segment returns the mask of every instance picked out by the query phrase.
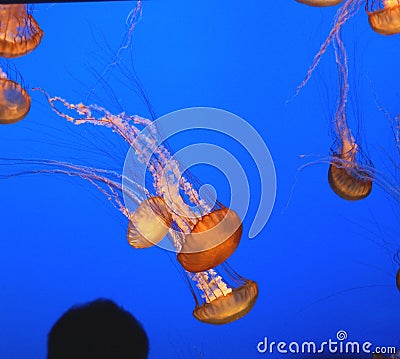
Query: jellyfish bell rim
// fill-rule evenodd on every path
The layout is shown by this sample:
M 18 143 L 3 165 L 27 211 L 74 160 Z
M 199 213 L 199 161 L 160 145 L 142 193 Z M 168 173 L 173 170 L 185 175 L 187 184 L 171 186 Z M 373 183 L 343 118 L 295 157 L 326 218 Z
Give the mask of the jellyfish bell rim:
M 247 315 L 252 309 L 258 297 L 258 286 L 256 282 L 251 280 L 246 280 L 242 286 L 234 289 L 229 293 L 214 300 L 196 307 L 193 311 L 193 316 L 200 321 L 204 323 L 218 325 L 231 323 Z
M 0 114 L 0 125 L 14 124 L 20 121 L 25 118 L 28 114 L 30 110 L 31 106 L 31 99 L 27 91 L 18 83 L 10 79 L 4 78 L 0 78 L 0 90 L 2 91 L 4 84 L 6 83 L 10 84 L 14 91 L 18 91 L 20 92 L 20 96 L 25 100 L 25 108 L 23 112 L 22 112 L 17 116 L 11 119 L 9 119 L 3 118 Z
M 243 226 L 241 220 L 235 211 L 229 208 L 223 207 L 204 216 L 196 223 L 191 232 L 185 237 L 185 241 L 180 251 L 177 255 L 178 260 L 185 270 L 194 273 L 206 271 L 219 265 L 227 260 L 236 250 L 240 242 L 243 230 Z M 222 220 L 210 229 L 203 231 L 198 227 L 203 227 L 205 222 L 209 225 L 212 215 L 218 215 L 222 212 L 224 216 Z M 217 230 L 222 228 L 222 232 L 224 232 L 223 224 L 228 225 L 233 224 L 233 230 L 230 230 L 226 236 L 221 239 Z M 208 238 L 212 238 L 211 242 Z
M 318 7 L 325 7 L 334 6 L 338 5 L 344 1 L 342 0 L 295 0 L 299 3 L 311 6 Z
M 346 169 L 346 165 L 342 165 L 337 157 L 332 160 L 331 161 L 328 172 L 328 182 L 331 188 L 335 194 L 344 199 L 350 201 L 356 201 L 361 200 L 369 196 L 372 190 L 372 180 L 368 175 L 367 178 L 369 179 L 359 179 L 355 177 L 352 173 L 349 173 L 349 170 L 358 171 L 353 167 L 357 167 L 358 165 L 356 162 L 351 169 L 348 164 Z M 349 184 L 353 187 L 353 191 L 354 187 L 360 184 L 365 190 L 360 192 L 354 191 L 355 193 L 350 193 L 345 190 Z
M 367 11 L 368 19 L 370 26 L 375 32 L 379 34 L 388 36 L 393 35 L 400 33 L 400 3 L 396 6 L 392 6 L 373 11 Z

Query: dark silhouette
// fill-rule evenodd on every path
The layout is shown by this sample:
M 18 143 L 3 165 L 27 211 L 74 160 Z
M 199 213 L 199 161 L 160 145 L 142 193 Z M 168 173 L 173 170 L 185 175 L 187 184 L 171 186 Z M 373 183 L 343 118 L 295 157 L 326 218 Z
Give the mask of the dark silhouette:
M 74 306 L 61 316 L 52 328 L 48 336 L 48 350 L 47 359 L 145 359 L 148 357 L 149 345 L 147 336 L 141 324 L 128 312 L 114 303 L 112 300 L 100 299 L 81 305 Z

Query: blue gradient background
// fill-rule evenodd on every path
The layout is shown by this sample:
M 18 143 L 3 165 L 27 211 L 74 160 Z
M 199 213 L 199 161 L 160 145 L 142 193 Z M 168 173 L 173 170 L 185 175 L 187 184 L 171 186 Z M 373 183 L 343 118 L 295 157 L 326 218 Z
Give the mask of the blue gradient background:
M 298 4 L 294 1 L 159 1 L 146 2 L 134 36 L 134 62 L 137 73 L 158 116 L 191 106 L 217 107 L 237 114 L 256 128 L 268 146 L 276 165 L 278 188 L 275 209 L 265 229 L 252 241 L 245 236 L 229 263 L 243 276 L 258 281 L 260 294 L 254 309 L 242 319 L 226 326 L 211 326 L 196 321 L 191 314 L 194 307 L 192 296 L 167 253 L 156 248 L 140 251 L 131 249 L 125 240 L 126 220 L 90 185 L 75 178 L 42 175 L 13 178 L 0 182 L 0 359 L 45 358 L 47 332 L 59 316 L 72 305 L 102 297 L 111 298 L 133 313 L 143 324 L 149 336 L 152 358 L 258 358 L 256 344 L 266 336 L 273 341 L 315 340 L 335 339 L 338 330 L 346 330 L 351 340 L 370 341 L 375 345 L 400 346 L 398 332 L 400 296 L 395 286 L 395 268 L 392 261 L 393 250 L 385 250 L 385 241 L 392 243 L 394 248 L 400 244 L 396 207 L 377 186 L 366 200 L 354 203 L 347 202 L 334 195 L 327 183 L 327 165 L 312 166 L 296 174 L 299 167 L 309 161 L 298 157 L 302 154 L 328 154 L 333 139 L 329 130 L 334 113 L 337 91 L 336 74 L 332 48 L 327 52 L 312 79 L 299 96 L 287 104 L 332 25 L 335 8 L 317 9 Z M 33 13 L 45 33 L 42 43 L 32 54 L 13 61 L 28 88 L 39 86 L 72 102 L 83 101 L 96 76 L 111 59 L 108 46 L 116 52 L 125 30 L 125 20 L 133 3 L 112 3 L 36 5 Z M 383 37 L 370 31 L 365 12 L 361 10 L 345 27 L 344 36 L 349 53 L 353 105 L 349 110 L 349 125 L 359 128 L 358 136 L 377 168 L 384 169 L 384 150 L 393 155 L 393 141 L 388 122 L 374 103 L 373 91 L 392 116 L 399 112 L 399 36 Z M 32 92 L 32 110 L 27 118 L 15 125 L 0 127 L 0 149 L 2 158 L 47 158 L 122 169 L 125 148 L 109 130 L 74 126 L 55 116 L 40 93 Z M 232 152 L 242 164 L 251 181 L 254 198 L 248 215 L 244 220 L 244 233 L 248 233 L 259 195 L 256 172 L 246 153 L 228 138 L 215 136 L 213 141 Z M 146 108 L 135 93 L 120 81 L 110 79 L 109 84 L 127 113 L 148 116 Z M 223 202 L 227 196 L 226 181 L 216 169 L 199 168 L 196 175 L 215 186 Z M 101 92 L 92 100 L 114 111 L 112 97 Z M 177 137 L 173 145 L 178 148 L 198 139 L 194 133 L 192 138 Z M 101 151 L 115 156 L 115 162 L 102 155 Z M 264 357 L 286 357 L 266 353 Z

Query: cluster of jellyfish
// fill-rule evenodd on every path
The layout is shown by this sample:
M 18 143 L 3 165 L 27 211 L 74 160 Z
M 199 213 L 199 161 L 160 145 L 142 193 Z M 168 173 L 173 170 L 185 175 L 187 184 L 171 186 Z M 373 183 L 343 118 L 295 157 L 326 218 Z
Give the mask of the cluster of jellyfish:
M 135 178 L 135 169 L 129 176 L 111 171 L 48 160 L 32 161 L 26 160 L 23 164 L 41 167 L 35 173 L 64 174 L 81 178 L 89 182 L 104 194 L 128 219 L 127 234 L 128 244 L 137 249 L 152 247 L 167 237 L 177 254 L 177 259 L 183 269 L 195 300 L 194 317 L 203 322 L 213 324 L 225 324 L 241 318 L 251 310 L 258 296 L 258 288 L 256 282 L 241 277 L 226 261 L 237 250 L 242 234 L 242 223 L 237 213 L 212 198 L 200 198 L 196 182 L 189 175 L 189 179 L 181 175 L 180 164 L 173 158 L 166 145 L 157 145 L 157 129 L 150 120 L 137 116 L 129 116 L 124 113 L 116 115 L 97 105 L 71 104 L 59 97 L 50 97 L 42 90 L 53 110 L 60 116 L 77 125 L 85 124 L 100 125 L 109 128 L 131 147 L 132 162 L 136 161 L 145 165 L 152 179 L 141 185 Z M 34 50 L 40 43 L 43 32 L 28 11 L 26 5 L 0 5 L 0 56 L 7 58 L 22 56 Z M 28 114 L 30 107 L 30 97 L 22 86 L 8 78 L 5 73 L 1 71 L 0 114 L 0 123 L 7 124 L 14 123 L 22 119 Z M 127 35 L 132 35 L 134 20 Z M 140 8 L 140 0 L 135 9 L 136 14 Z M 75 111 L 75 116 L 70 116 L 69 111 Z
M 127 233 L 127 241 L 133 248 L 142 249 L 157 245 L 166 238 L 176 252 L 178 261 L 184 271 L 196 304 L 193 314 L 195 318 L 205 323 L 216 324 L 225 324 L 236 320 L 247 314 L 255 304 L 258 294 L 257 282 L 243 278 L 227 263 L 227 259 L 234 253 L 238 246 L 242 235 L 242 221 L 234 210 L 228 208 L 211 196 L 199 195 L 199 184 L 187 171 L 183 177 L 180 163 L 174 158 L 165 144 L 159 144 L 157 128 L 152 121 L 138 116 L 129 116 L 124 113 L 116 115 L 97 105 L 72 104 L 59 97 L 50 97 L 42 90 L 50 106 L 57 115 L 77 125 L 96 125 L 108 127 L 130 145 L 130 150 L 127 157 L 123 174 L 111 171 L 59 162 L 42 160 L 23 164 L 41 167 L 35 173 L 65 174 L 86 180 L 99 189 L 128 220 Z M 141 185 L 137 175 L 139 165 L 144 165 L 151 178 L 144 181 L 146 185 Z
M 333 123 L 335 135 L 335 140 L 330 156 L 324 161 L 329 163 L 328 182 L 332 190 L 343 199 L 351 201 L 362 200 L 371 193 L 373 181 L 390 194 L 396 201 L 400 200 L 399 192 L 400 188 L 395 185 L 396 180 L 391 179 L 381 172 L 374 168 L 372 163 L 363 152 L 360 146 L 353 137 L 347 121 L 346 108 L 349 89 L 348 73 L 348 58 L 341 34 L 343 25 L 352 17 L 358 13 L 360 8 L 364 5 L 371 28 L 376 32 L 382 35 L 394 35 L 400 33 L 400 0 L 296 0 L 297 2 L 312 6 L 323 7 L 341 5 L 337 11 L 332 28 L 327 38 L 316 55 L 304 79 L 296 90 L 296 96 L 306 84 L 330 44 L 333 43 L 336 63 L 339 77 L 339 99 Z M 396 287 L 400 292 L 400 256 L 398 250 L 393 258 L 399 267 L 396 276 Z M 391 127 L 396 136 L 397 151 L 400 144 L 398 134 L 400 129 L 398 116 Z M 381 108 L 385 114 L 390 119 L 386 112 Z
M 28 54 L 38 47 L 41 41 L 43 32 L 36 21 L 29 12 L 26 4 L 14 4 L 10 5 L 0 5 L 0 58 L 10 59 L 20 57 Z M 26 89 L 19 83 L 9 78 L 5 72 L 0 69 L 0 124 L 12 124 L 24 119 L 29 112 L 31 104 L 31 99 Z

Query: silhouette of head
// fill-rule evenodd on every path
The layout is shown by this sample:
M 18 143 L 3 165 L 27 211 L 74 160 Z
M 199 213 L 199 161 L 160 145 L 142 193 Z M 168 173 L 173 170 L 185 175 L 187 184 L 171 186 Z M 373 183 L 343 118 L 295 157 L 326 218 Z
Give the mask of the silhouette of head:
M 104 299 L 99 299 L 82 305 L 74 306 L 61 316 L 52 328 L 48 336 L 48 350 L 47 359 L 142 359 L 148 358 L 149 345 L 147 336 L 141 324 L 128 312 L 114 303 L 113 301 Z

